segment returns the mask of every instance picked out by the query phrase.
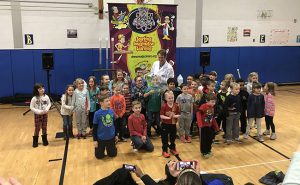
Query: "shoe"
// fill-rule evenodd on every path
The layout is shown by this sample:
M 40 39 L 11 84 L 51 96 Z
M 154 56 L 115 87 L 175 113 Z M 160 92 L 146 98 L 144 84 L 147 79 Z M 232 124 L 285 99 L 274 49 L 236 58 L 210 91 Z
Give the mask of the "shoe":
M 42 141 L 44 146 L 47 146 L 49 144 L 47 138 L 47 134 L 43 134 L 45 135 L 42 135 Z
M 133 142 L 131 140 L 130 145 L 133 146 L 134 146 Z
M 215 140 L 214 139 L 213 144 L 220 144 L 220 141 L 219 140 Z
M 256 130 L 257 128 L 257 124 L 255 122 L 254 127 Z
M 38 137 L 40 136 L 33 136 L 33 142 L 32 147 L 35 147 L 33 148 L 38 147 Z
M 272 133 L 270 137 L 271 140 L 273 140 L 277 139 L 276 133 Z
M 168 158 L 170 157 L 170 154 L 169 153 L 164 151 L 165 152 L 162 152 L 163 157 Z
M 138 152 L 138 149 L 133 145 L 132 144 L 133 152 Z
M 89 134 L 89 135 L 93 135 L 93 129 L 90 129 Z
M 123 137 L 122 136 L 120 140 L 119 138 L 120 142 L 128 142 L 126 141 L 128 140 Z
M 243 136 L 244 139 L 248 139 L 249 137 L 249 135 L 245 133 Z
M 77 139 L 80 139 L 81 138 L 81 134 L 79 132 L 77 135 Z
M 263 132 L 263 135 L 270 135 L 270 130 L 265 130 L 267 131 Z
M 182 143 L 186 143 L 185 137 L 184 136 L 180 136 L 180 139 Z
M 86 134 L 82 134 L 83 139 L 86 139 Z
M 256 138 L 258 138 L 258 141 L 263 142 L 264 142 L 264 140 L 262 136 L 260 135 Z
M 232 140 L 227 140 L 224 142 L 228 145 L 230 145 L 232 142 Z
M 239 139 L 235 139 L 234 141 L 239 144 L 244 143 Z
M 202 154 L 202 155 L 204 159 L 207 159 L 212 156 L 208 153 L 205 154 Z
M 185 138 L 187 143 L 191 143 L 192 141 L 191 137 L 190 136 L 186 136 L 186 138 Z
M 175 156 L 179 154 L 176 150 L 177 149 L 170 149 L 170 151 L 174 156 L 175 154 Z

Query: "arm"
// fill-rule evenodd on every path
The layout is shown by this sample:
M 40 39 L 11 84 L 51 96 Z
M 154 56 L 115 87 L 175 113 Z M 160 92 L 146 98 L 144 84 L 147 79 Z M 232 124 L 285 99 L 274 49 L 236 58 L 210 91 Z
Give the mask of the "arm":
M 87 101 L 87 111 L 90 111 L 90 96 L 88 90 L 86 90 L 87 92 L 87 99 L 86 97 Z
M 203 127 L 202 117 L 201 110 L 200 110 L 196 112 L 196 116 L 198 127 L 201 128 Z
M 145 117 L 143 117 L 144 122 L 145 124 L 143 126 L 143 136 L 147 136 L 147 123 L 145 119 Z
M 160 118 L 163 119 L 167 119 L 165 120 L 171 119 L 171 118 L 165 115 L 165 108 L 163 105 L 160 111 Z
M 30 107 L 31 111 L 32 111 L 36 114 L 42 114 L 43 111 L 35 108 L 34 106 L 36 102 L 36 97 L 33 97 L 31 100 Z
M 120 116 L 121 115 L 122 118 L 124 114 L 125 114 L 126 110 L 126 104 L 124 96 L 122 96 L 122 106 L 123 104 L 122 109 Z
M 133 124 L 134 124 L 132 118 L 132 117 L 131 115 L 128 119 L 128 128 L 131 136 L 142 136 L 142 134 L 136 131 L 135 130 Z
M 51 103 L 50 99 L 46 94 L 45 97 L 47 100 L 47 106 L 45 111 L 48 112 L 51 107 Z
M 71 101 L 71 106 L 67 105 L 66 102 L 66 98 L 67 98 L 64 94 L 61 98 L 61 106 L 66 109 L 72 110 L 73 108 L 72 103 Z

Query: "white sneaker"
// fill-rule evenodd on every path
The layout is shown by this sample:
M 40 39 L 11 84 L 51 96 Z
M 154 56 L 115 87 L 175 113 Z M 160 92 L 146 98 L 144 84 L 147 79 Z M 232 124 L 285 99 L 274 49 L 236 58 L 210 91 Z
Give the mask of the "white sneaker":
M 244 134 L 243 137 L 244 139 L 248 139 L 249 137 L 249 135 L 248 134 Z
M 267 131 L 263 132 L 263 135 L 270 135 L 270 130 L 265 130 Z
M 270 137 L 271 140 L 273 140 L 277 139 L 276 133 L 272 133 Z
M 258 139 L 260 142 L 264 142 L 264 140 L 262 136 L 260 135 L 259 134 Z

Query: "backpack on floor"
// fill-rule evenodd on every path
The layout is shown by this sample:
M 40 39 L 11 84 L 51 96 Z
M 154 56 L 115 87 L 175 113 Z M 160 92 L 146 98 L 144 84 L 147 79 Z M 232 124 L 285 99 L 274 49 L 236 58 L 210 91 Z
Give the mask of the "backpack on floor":
M 206 184 L 207 185 L 234 185 L 233 181 L 231 177 L 224 174 L 201 174 L 202 182 L 203 180 Z

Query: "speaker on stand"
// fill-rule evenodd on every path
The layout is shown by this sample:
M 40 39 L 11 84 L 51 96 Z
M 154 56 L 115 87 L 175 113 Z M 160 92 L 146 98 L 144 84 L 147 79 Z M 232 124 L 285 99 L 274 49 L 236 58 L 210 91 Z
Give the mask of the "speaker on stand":
M 205 67 L 209 66 L 210 64 L 210 52 L 208 51 L 201 51 L 200 54 L 200 66 L 201 66 L 203 70 L 202 71 L 203 74 L 205 74 Z

